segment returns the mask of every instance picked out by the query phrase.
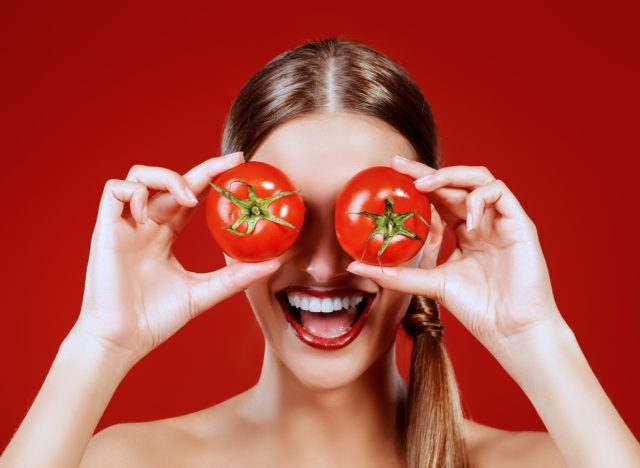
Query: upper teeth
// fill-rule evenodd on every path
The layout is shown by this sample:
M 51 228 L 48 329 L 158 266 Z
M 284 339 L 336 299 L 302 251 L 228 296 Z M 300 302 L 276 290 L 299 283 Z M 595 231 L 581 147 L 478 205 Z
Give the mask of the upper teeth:
M 287 298 L 291 306 L 297 307 L 305 311 L 329 313 L 345 308 L 346 309 L 354 306 L 360 303 L 363 299 L 363 295 L 338 297 L 339 296 L 321 298 L 300 293 L 287 293 Z

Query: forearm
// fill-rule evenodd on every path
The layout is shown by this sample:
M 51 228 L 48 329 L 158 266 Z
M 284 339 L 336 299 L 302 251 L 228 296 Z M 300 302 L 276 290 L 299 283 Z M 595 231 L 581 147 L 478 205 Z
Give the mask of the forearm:
M 614 407 L 593 373 L 572 332 L 563 320 L 542 325 L 505 340 L 493 354 L 524 391 L 536 409 L 552 438 L 561 452 L 568 467 L 578 467 L 582 468 L 612 466 L 621 467 L 640 467 L 640 446 Z
M 71 332 L 62 343 L 46 378 L 28 413 L 0 459 L 0 467 L 20 468 L 25 467 L 73 467 L 78 466 L 91 436 L 115 390 L 133 364 L 129 357 L 114 351 L 108 351 L 97 343 Z

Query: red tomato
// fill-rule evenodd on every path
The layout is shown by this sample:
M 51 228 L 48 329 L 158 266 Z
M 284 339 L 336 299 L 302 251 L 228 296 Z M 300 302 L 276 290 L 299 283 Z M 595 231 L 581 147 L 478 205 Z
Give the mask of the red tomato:
M 398 172 L 389 167 L 377 166 L 368 168 L 354 175 L 342 189 L 336 201 L 334 221 L 337 238 L 343 249 L 353 258 L 365 263 L 383 266 L 396 266 L 409 260 L 417 254 L 425 242 L 430 227 L 431 217 L 430 203 L 425 193 L 418 191 L 414 186 L 412 177 Z
M 288 177 L 280 169 L 262 162 L 250 161 L 236 166 L 214 178 L 207 199 L 205 217 L 210 232 L 223 251 L 229 256 L 242 262 L 259 262 L 279 256 L 294 244 L 303 225 L 304 217 L 304 202 L 299 192 Z

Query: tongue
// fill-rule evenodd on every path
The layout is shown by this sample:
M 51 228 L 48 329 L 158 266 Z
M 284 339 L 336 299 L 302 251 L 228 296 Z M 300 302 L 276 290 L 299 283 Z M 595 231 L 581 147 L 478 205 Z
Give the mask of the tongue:
M 300 309 L 300 316 L 302 325 L 307 331 L 316 336 L 326 338 L 330 338 L 340 336 L 349 330 L 357 313 L 357 307 L 351 307 L 348 309 L 342 309 L 331 313 L 311 312 Z

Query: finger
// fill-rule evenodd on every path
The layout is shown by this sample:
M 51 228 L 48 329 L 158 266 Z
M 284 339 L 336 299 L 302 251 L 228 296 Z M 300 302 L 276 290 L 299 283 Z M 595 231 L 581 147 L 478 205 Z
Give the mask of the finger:
M 391 159 L 391 167 L 398 172 L 411 176 L 415 179 L 419 179 L 435 172 L 436 170 L 423 162 L 405 158 L 395 154 Z M 446 199 L 464 199 L 469 191 L 459 188 L 448 187 L 438 189 L 433 193 L 440 197 Z
M 487 168 L 483 166 L 458 166 L 450 166 L 441 168 L 414 181 L 415 186 L 423 191 L 431 191 L 445 186 L 450 187 L 456 187 L 468 189 L 470 191 L 495 179 L 495 178 Z
M 137 164 L 130 169 L 125 180 L 139 182 L 149 188 L 165 191 L 178 203 L 191 207 L 197 204 L 197 200 L 189 188 L 185 179 L 179 174 L 167 168 L 152 166 L 148 166 Z M 164 222 L 163 218 L 158 218 L 154 209 L 153 197 L 147 206 L 148 212 L 148 216 L 153 220 L 160 223 Z
M 466 210 L 465 201 L 469 192 L 465 190 L 459 190 L 456 192 L 438 193 L 437 191 L 429 193 L 429 197 L 438 210 L 440 214 L 446 223 L 448 225 L 454 229 L 466 215 Z
M 371 279 L 384 288 L 414 295 L 418 295 L 430 298 L 442 303 L 444 287 L 444 277 L 442 265 L 431 269 L 424 269 L 408 267 L 385 267 L 381 270 L 379 266 L 368 265 L 357 261 L 354 261 L 348 265 L 347 270 L 357 275 L 366 277 Z
M 109 179 L 105 184 L 100 202 L 98 213 L 98 223 L 105 224 L 115 224 L 121 220 L 125 204 L 130 202 L 130 211 L 135 220 L 139 223 L 144 223 L 144 214 L 143 207 L 148 197 L 148 191 L 147 187 L 140 183 L 115 179 Z
M 199 201 L 200 201 L 207 195 L 211 180 L 219 174 L 226 171 L 239 164 L 244 162 L 244 156 L 242 152 L 236 152 L 223 156 L 218 156 L 208 159 L 194 167 L 184 174 L 183 177 L 188 185 Z M 170 194 L 164 193 L 159 193 L 152 201 L 154 215 L 159 219 L 161 219 L 170 224 L 173 229 L 177 232 L 181 231 L 195 211 L 192 207 L 181 206 Z
M 486 207 L 493 206 L 497 212 L 504 216 L 516 219 L 519 218 L 527 217 L 526 213 L 514 195 L 507 187 L 502 180 L 496 179 L 480 187 L 470 193 L 466 201 L 466 207 L 469 219 L 467 229 L 469 230 L 469 224 L 473 227 L 479 226 L 482 220 Z
M 419 264 L 419 267 L 425 269 L 429 269 L 436 266 L 439 252 L 441 247 L 444 235 L 445 227 L 444 221 L 440 216 L 435 207 L 432 204 L 431 213 L 431 225 L 428 237 L 424 247 L 424 252 Z
M 455 230 L 457 226 L 466 222 L 467 212 L 466 202 L 469 191 L 496 179 L 487 168 L 483 166 L 450 166 L 441 168 L 424 177 L 417 179 L 414 183 L 417 189 L 423 192 L 428 192 L 432 198 L 437 198 L 439 203 L 447 208 L 450 213 L 457 219 L 452 219 L 441 206 L 441 210 L 446 218 L 446 222 Z M 444 187 L 458 187 L 456 192 L 442 194 L 438 192 Z
M 465 200 L 469 191 L 463 188 L 443 187 L 429 192 L 429 197 L 440 212 L 447 225 L 455 228 L 466 215 Z M 418 179 L 437 171 L 433 168 L 420 161 L 411 160 L 398 155 L 394 155 L 391 160 L 391 167 L 397 171 Z M 420 191 L 427 192 L 419 187 L 415 187 Z
M 254 282 L 276 271 L 281 266 L 277 258 L 268 261 L 256 263 L 235 262 L 216 271 L 208 273 L 199 273 L 189 272 L 190 280 L 190 296 L 193 302 L 191 310 L 194 317 L 209 309 L 221 301 L 247 288 Z

